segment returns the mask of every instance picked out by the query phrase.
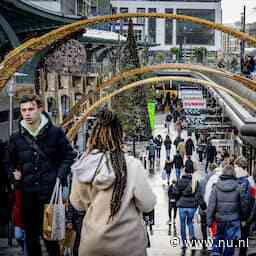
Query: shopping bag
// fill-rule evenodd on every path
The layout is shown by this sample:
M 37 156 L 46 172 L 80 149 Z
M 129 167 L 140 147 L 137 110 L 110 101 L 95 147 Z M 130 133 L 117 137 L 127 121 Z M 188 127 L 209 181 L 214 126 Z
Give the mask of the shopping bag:
M 162 180 L 166 180 L 167 176 L 166 172 L 167 171 L 163 170 L 161 176 Z
M 72 255 L 72 252 L 73 250 L 76 237 L 76 231 L 71 229 L 67 229 L 66 228 L 65 239 L 59 242 L 61 253 L 61 255 Z
M 62 187 L 59 179 L 57 179 L 52 196 L 50 202 L 50 203 L 45 205 L 44 213 L 43 228 L 43 236 L 46 240 L 53 241 L 59 241 L 64 239 L 65 237 L 65 207 L 63 203 L 62 196 Z

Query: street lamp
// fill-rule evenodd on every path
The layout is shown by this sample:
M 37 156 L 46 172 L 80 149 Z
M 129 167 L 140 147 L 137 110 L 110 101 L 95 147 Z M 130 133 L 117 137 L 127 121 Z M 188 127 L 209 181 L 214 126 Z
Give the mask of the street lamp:
M 13 98 L 15 94 L 16 88 L 16 77 L 22 77 L 29 76 L 26 74 L 17 72 L 8 80 L 7 85 L 7 90 L 6 90 L 9 97 L 9 136 L 11 136 L 13 131 Z

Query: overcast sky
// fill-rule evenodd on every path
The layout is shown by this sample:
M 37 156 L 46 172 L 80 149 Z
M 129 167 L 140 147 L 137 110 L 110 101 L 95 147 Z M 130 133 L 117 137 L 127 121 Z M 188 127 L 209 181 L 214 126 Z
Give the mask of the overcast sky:
M 253 7 L 256 7 L 256 0 L 222 0 L 223 19 L 223 23 L 232 23 L 236 21 L 239 21 L 241 16 L 241 12 L 243 11 L 243 6 L 246 5 L 247 11 L 246 9 L 246 14 L 247 18 L 246 22 L 251 22 L 256 21 L 256 9 L 254 12 Z

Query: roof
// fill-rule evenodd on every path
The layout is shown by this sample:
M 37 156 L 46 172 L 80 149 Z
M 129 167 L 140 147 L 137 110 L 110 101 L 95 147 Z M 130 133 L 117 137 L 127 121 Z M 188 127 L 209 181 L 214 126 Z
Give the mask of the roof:
M 71 23 L 80 19 L 82 17 L 74 16 L 76 17 L 63 16 L 62 14 L 50 11 L 39 7 L 39 6 L 31 4 L 30 2 L 22 0 L 0 0 L 0 47 L 4 46 L 7 42 L 9 46 L 16 47 L 20 43 L 27 39 L 36 35 L 39 35 L 53 29 L 65 24 Z

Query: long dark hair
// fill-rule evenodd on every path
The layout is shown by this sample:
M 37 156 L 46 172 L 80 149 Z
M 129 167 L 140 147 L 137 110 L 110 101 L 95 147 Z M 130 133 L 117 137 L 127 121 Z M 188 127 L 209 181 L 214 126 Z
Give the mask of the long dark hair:
M 103 153 L 108 152 L 110 153 L 110 158 L 113 170 L 114 170 L 116 178 L 114 183 L 114 187 L 111 200 L 109 222 L 117 214 L 121 206 L 122 198 L 124 191 L 126 187 L 127 177 L 127 167 L 123 150 L 122 151 L 123 139 L 123 132 L 121 124 L 116 115 L 110 111 L 105 109 L 98 112 L 97 119 L 92 131 L 88 144 L 88 153 L 95 149 L 96 149 Z

